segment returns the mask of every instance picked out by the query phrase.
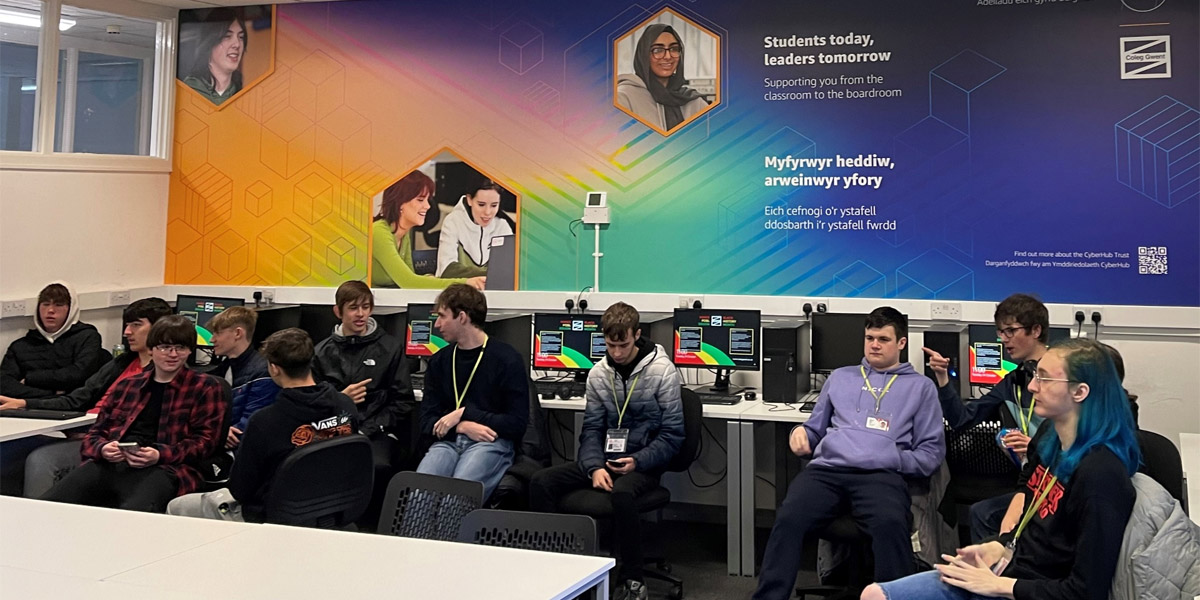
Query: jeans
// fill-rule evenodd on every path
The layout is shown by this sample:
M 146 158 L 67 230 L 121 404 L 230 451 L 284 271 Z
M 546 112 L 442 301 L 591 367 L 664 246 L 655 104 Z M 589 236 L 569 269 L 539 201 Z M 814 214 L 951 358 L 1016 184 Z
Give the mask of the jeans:
M 970 527 L 972 544 L 977 544 L 988 538 L 998 534 L 1004 517 L 1015 494 L 1014 492 L 980 501 L 970 506 Z
M 440 441 L 433 444 L 417 468 L 417 472 L 421 473 L 481 482 L 484 486 L 484 497 L 485 501 L 496 488 L 513 461 L 514 453 L 512 441 L 499 439 L 493 442 L 475 442 L 464 434 L 457 434 L 455 441 Z
M 983 600 L 991 597 L 979 595 L 945 583 L 941 581 L 939 572 L 935 570 L 920 573 L 896 580 L 879 584 L 888 600 Z

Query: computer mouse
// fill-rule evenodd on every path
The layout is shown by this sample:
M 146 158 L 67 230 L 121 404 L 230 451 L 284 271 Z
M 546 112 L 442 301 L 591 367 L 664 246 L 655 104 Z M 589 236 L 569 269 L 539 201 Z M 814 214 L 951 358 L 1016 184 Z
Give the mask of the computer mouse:
M 744 399 L 748 401 L 755 400 L 757 396 L 756 392 L 752 390 L 748 390 L 744 392 Z

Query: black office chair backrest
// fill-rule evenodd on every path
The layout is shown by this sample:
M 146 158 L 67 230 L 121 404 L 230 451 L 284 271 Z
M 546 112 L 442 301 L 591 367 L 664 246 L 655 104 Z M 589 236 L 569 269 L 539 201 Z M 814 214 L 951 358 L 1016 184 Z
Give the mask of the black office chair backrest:
M 1137 433 L 1138 440 L 1142 453 L 1142 464 L 1138 470 L 1149 476 L 1161 485 L 1177 500 L 1183 503 L 1183 468 L 1180 452 L 1170 440 L 1159 434 L 1149 431 L 1139 429 Z
M 551 452 L 549 441 L 549 430 L 547 416 L 540 403 L 540 397 L 533 379 L 529 377 L 528 423 L 521 442 L 517 447 L 516 456 L 526 456 L 546 466 L 550 466 Z
M 352 523 L 365 511 L 370 501 L 373 488 L 374 472 L 371 443 L 364 435 L 352 434 L 313 442 L 292 451 L 277 470 L 264 503 L 264 520 L 269 523 L 326 528 L 339 528 Z
M 467 514 L 481 507 L 483 500 L 483 483 L 412 472 L 400 472 L 393 476 L 388 485 L 377 528 L 377 533 L 432 540 L 453 541 L 457 539 L 460 523 Z
M 687 470 L 698 457 L 702 433 L 703 405 L 699 397 L 693 390 L 683 387 L 681 391 L 685 437 L 679 451 L 668 464 L 667 471 L 680 472 Z
M 471 512 L 463 519 L 458 534 L 457 541 L 484 545 L 572 554 L 596 555 L 598 547 L 596 523 L 592 518 L 584 515 L 507 511 L 501 510 L 479 509 Z
M 945 424 L 946 459 L 951 475 L 1000 476 L 1011 478 L 1014 483 L 1020 470 L 1016 464 L 996 442 L 996 436 L 1002 426 L 1000 420 L 988 420 L 956 433 Z

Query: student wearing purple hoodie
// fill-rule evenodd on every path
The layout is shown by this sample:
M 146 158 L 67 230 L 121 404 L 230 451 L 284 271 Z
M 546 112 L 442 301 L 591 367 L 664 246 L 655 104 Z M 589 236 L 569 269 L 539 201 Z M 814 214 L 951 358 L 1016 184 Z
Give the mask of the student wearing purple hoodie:
M 828 377 L 809 421 L 791 430 L 789 448 L 799 456 L 813 455 L 813 459 L 791 484 L 768 540 L 755 599 L 790 599 L 800 564 L 804 540 L 808 533 L 819 530 L 837 517 L 848 503 L 852 515 L 871 535 L 877 581 L 890 581 L 915 572 L 910 537 L 911 526 L 910 499 L 905 478 L 929 477 L 944 459 L 945 449 L 941 409 L 933 382 L 899 359 L 907 340 L 907 318 L 892 307 L 880 307 L 871 312 L 865 320 L 864 359 L 860 365 L 839 368 Z

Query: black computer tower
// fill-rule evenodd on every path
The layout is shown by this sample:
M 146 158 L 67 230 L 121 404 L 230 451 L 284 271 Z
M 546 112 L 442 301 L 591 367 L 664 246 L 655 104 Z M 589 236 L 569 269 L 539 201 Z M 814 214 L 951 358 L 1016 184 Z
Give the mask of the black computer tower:
M 924 334 L 924 346 L 939 353 L 950 360 L 950 386 L 961 391 L 961 372 L 963 367 L 960 347 L 962 335 L 960 331 L 940 331 L 926 330 Z M 929 366 L 923 351 L 921 351 L 925 375 L 933 379 L 936 386 L 936 377 Z M 916 351 L 921 349 L 912 349 Z
M 801 326 L 782 328 L 766 328 L 762 330 L 762 400 L 766 402 L 785 403 L 795 403 L 810 390 L 810 380 L 808 372 L 808 350 L 802 344 Z

